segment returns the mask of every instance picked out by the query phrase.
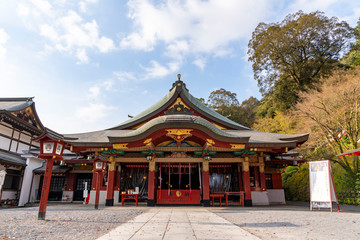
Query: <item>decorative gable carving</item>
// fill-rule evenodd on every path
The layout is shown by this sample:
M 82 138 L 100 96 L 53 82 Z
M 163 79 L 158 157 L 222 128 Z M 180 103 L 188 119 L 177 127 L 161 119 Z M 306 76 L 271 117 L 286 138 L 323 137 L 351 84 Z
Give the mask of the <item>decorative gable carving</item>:
M 190 108 L 186 106 L 180 97 L 178 97 L 174 104 L 169 107 L 167 111 L 165 111 L 165 115 L 182 114 L 193 115 L 194 112 L 190 110 Z

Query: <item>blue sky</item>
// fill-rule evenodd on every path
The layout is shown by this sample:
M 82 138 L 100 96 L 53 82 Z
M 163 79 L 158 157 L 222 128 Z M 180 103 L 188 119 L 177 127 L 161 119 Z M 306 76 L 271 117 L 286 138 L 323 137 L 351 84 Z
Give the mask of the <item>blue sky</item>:
M 246 1 L 240 0 L 179 0 L 157 1 L 145 0 L 115 1 L 87 0 L 79 1 L 57 0 L 52 1 L 40 0 L 18 1 L 0 0 L 0 97 L 35 97 L 37 111 L 44 125 L 60 133 L 86 132 L 108 128 L 127 120 L 128 114 L 135 115 L 150 106 L 166 94 L 179 73 L 193 96 L 207 98 L 211 91 L 221 88 L 237 93 L 240 102 L 251 96 L 261 98 L 251 69 L 251 65 L 247 60 L 247 45 L 253 31 L 260 22 L 279 22 L 288 14 L 301 10 L 308 12 L 320 10 L 330 17 L 335 16 L 354 27 L 360 16 L 360 1 L 352 0 L 299 0 L 295 1 L 271 0 Z

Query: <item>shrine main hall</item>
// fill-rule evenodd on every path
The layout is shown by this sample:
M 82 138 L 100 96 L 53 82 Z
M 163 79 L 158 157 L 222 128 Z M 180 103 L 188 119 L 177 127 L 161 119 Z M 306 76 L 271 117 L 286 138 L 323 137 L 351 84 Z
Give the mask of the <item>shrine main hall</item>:
M 189 93 L 179 74 L 178 80 L 174 82 L 168 94 L 152 106 L 139 114 L 116 126 L 100 131 L 72 134 L 58 134 L 47 130 L 43 134 L 64 142 L 69 156 L 62 161 L 55 161 L 50 187 L 49 200 L 57 195 L 53 192 L 57 189 L 60 200 L 65 201 L 83 200 L 83 190 L 88 189 L 90 194 L 87 200 L 94 205 L 96 186 L 100 186 L 99 203 L 108 206 L 119 204 L 128 194 L 136 194 L 140 201 L 146 202 L 148 206 L 163 205 L 197 205 L 210 206 L 213 198 L 225 196 L 233 203 L 239 202 L 244 206 L 278 204 L 285 204 L 285 199 L 281 176 L 281 171 L 285 165 L 297 164 L 300 160 L 289 151 L 299 146 L 308 140 L 308 134 L 278 134 L 256 131 L 232 121 L 209 108 Z M 106 168 L 99 173 L 94 170 L 94 158 L 106 161 Z M 34 173 L 40 175 L 44 173 L 44 168 L 35 169 Z

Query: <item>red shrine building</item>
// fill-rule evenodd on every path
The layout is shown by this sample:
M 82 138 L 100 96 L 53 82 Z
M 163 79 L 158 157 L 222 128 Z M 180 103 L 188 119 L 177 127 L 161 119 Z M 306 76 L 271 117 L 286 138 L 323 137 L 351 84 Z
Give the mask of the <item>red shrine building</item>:
M 210 206 L 210 194 L 223 194 L 227 192 L 243 192 L 245 206 L 256 204 L 267 205 L 273 203 L 285 203 L 281 179 L 281 169 L 284 163 L 289 164 L 289 161 L 281 160 L 280 156 L 299 146 L 308 139 L 308 134 L 294 135 L 276 134 L 256 131 L 232 121 L 207 107 L 189 93 L 185 83 L 181 81 L 179 75 L 168 94 L 152 106 L 141 113 L 114 127 L 105 130 L 76 134 L 67 134 L 61 135 L 61 140 L 67 144 L 67 148 L 78 157 L 65 161 L 67 168 L 72 167 L 65 173 L 66 179 L 64 189 L 65 194 L 74 199 L 78 197 L 75 189 L 81 189 L 83 183 L 89 181 L 90 203 L 94 203 L 94 195 L 97 178 L 92 176 L 92 169 L 91 159 L 100 156 L 108 162 L 106 171 L 102 172 L 101 183 L 100 202 L 110 206 L 121 202 L 121 193 L 139 192 L 139 198 L 147 201 L 148 206 L 164 204 L 194 204 Z
M 168 94 L 148 109 L 120 124 L 111 128 L 99 131 L 73 134 L 58 134 L 47 129 L 43 133 L 66 144 L 63 161 L 55 161 L 52 172 L 49 196 L 49 200 L 72 201 L 84 201 L 83 194 L 85 187 L 89 192 L 88 202 L 94 205 L 96 186 L 100 186 L 100 203 L 109 206 L 120 204 L 124 194 L 131 192 L 138 194 L 139 200 L 146 202 L 148 206 L 163 205 L 198 205 L 209 206 L 213 196 L 229 194 L 229 199 L 236 201 L 242 195 L 242 203 L 246 206 L 256 205 L 285 204 L 285 199 L 281 177 L 281 171 L 285 165 L 293 165 L 302 160 L 295 157 L 290 151 L 307 141 L 309 134 L 278 134 L 256 131 L 232 121 L 209 108 L 189 93 L 179 74 Z M 39 177 L 38 186 L 31 187 L 37 191 L 37 200 L 39 200 L 44 179 L 45 161 L 42 166 L 33 170 L 33 177 Z M 94 171 L 94 158 L 106 160 L 107 168 L 101 172 Z M 35 155 L 40 151 L 35 149 L 28 152 Z M 95 175 L 101 173 L 101 178 Z

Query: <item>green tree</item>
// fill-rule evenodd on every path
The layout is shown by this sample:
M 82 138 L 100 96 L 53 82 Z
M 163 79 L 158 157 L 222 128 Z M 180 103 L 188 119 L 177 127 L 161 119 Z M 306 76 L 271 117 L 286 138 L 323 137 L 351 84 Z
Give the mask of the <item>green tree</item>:
M 357 41 L 356 42 L 351 48 L 351 50 L 341 59 L 341 63 L 352 67 L 360 65 L 360 17 L 354 30 L 354 33 Z
M 208 105 L 216 111 L 221 114 L 225 116 L 229 113 L 229 108 L 233 106 L 238 106 L 239 102 L 236 97 L 236 93 L 233 93 L 222 88 L 218 90 L 212 91 L 208 99 Z
M 257 99 L 252 96 L 245 100 L 240 104 L 236 97 L 236 93 L 233 93 L 222 88 L 214 91 L 210 95 L 208 101 L 208 106 L 212 108 L 219 113 L 226 117 L 238 123 L 248 127 L 251 127 L 255 121 L 257 116 L 256 117 L 257 108 L 260 103 Z
M 252 127 L 252 126 L 255 122 L 257 118 L 257 108 L 259 107 L 260 103 L 260 101 L 254 97 L 252 96 L 242 102 L 238 110 L 239 112 L 238 117 L 239 118 L 234 120 L 243 125 L 248 127 Z
M 275 106 L 277 110 L 283 110 L 289 108 L 298 101 L 298 96 L 299 92 L 305 91 L 316 88 L 319 78 L 328 75 L 342 53 L 347 50 L 354 35 L 351 27 L 345 22 L 340 22 L 336 17 L 328 18 L 321 12 L 314 12 L 307 14 L 300 11 L 296 13 L 288 15 L 281 23 L 261 23 L 256 27 L 248 46 L 249 61 L 253 63 L 254 76 L 258 83 L 261 92 L 264 96 L 271 95 L 271 105 Z

